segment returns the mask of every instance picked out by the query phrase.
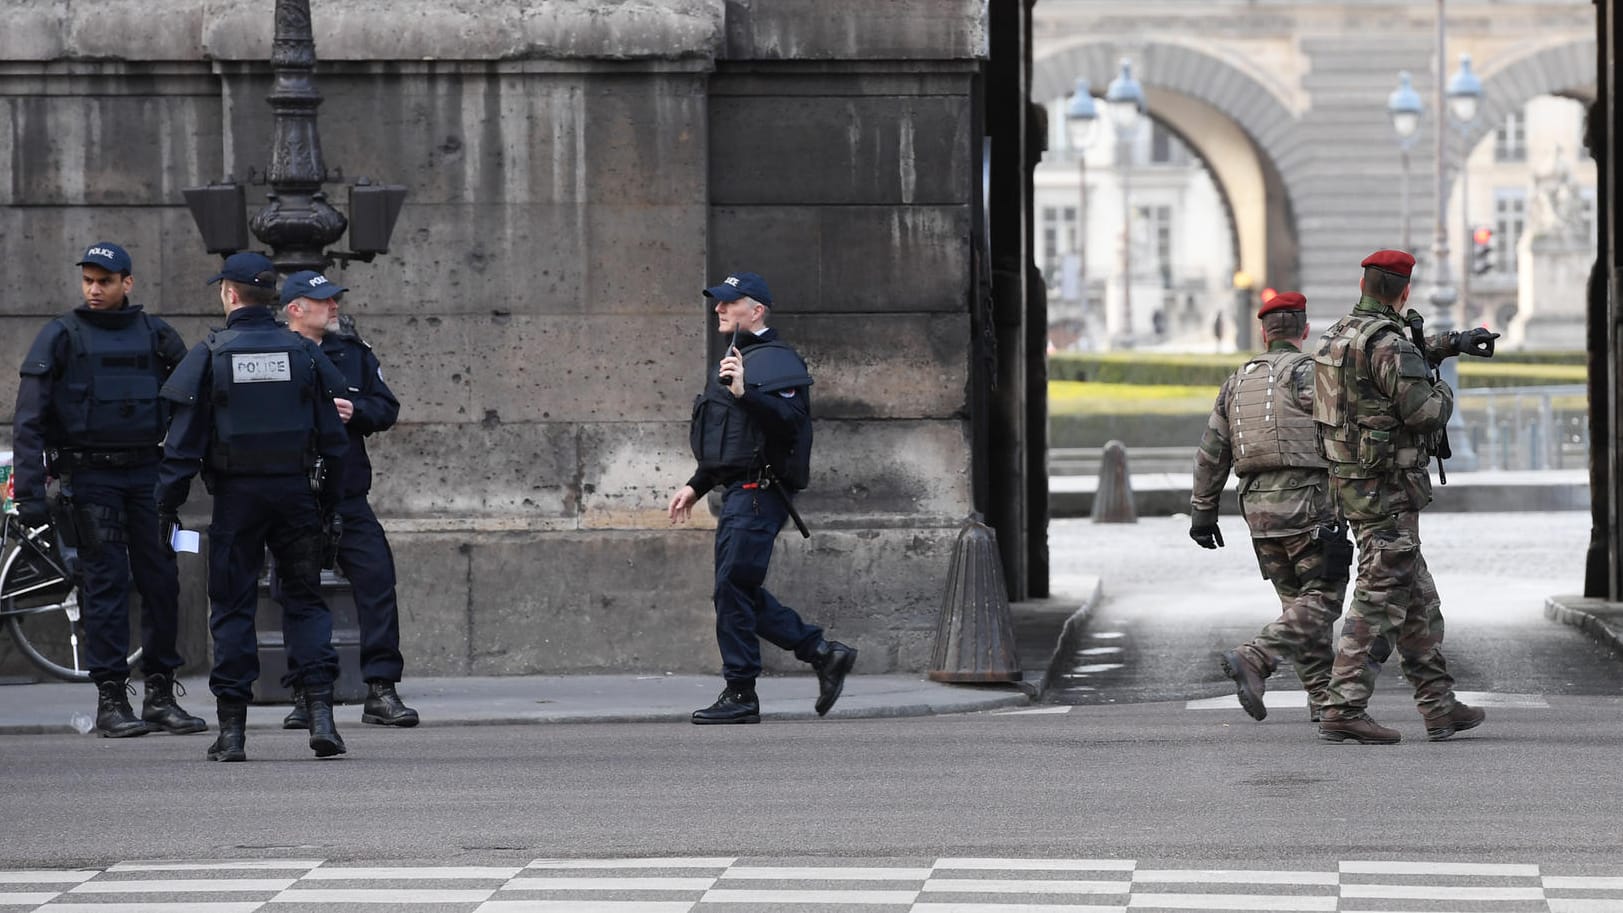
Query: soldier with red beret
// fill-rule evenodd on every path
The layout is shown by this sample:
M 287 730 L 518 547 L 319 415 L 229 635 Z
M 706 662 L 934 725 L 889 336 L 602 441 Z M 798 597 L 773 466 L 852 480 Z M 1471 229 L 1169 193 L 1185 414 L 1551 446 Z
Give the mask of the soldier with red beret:
M 1219 657 L 1224 674 L 1234 680 L 1241 705 L 1256 720 L 1265 719 L 1264 682 L 1284 657 L 1291 660 L 1307 693 L 1311 719 L 1316 720 L 1326 699 L 1333 661 L 1332 627 L 1341 613 L 1353 550 L 1344 526 L 1337 523 L 1325 460 L 1319 452 L 1313 416 L 1314 361 L 1299 348 L 1309 332 L 1304 295 L 1285 291 L 1266 300 L 1257 313 L 1267 351 L 1250 359 L 1222 384 L 1197 453 L 1191 504 L 1191 539 L 1206 549 L 1224 545 L 1217 523 L 1219 499 L 1231 470 L 1239 477 L 1239 499 L 1263 576 L 1274 585 L 1283 612 L 1251 641 Z
M 1378 671 L 1395 646 L 1431 741 L 1479 726 L 1486 713 L 1459 702 L 1441 650 L 1444 628 L 1438 593 L 1420 550 L 1418 515 L 1433 499 L 1428 468 L 1454 406 L 1454 392 L 1428 370 L 1443 359 L 1460 353 L 1491 357 L 1497 334 L 1481 328 L 1426 338 L 1424 348 L 1411 341 L 1396 309 L 1407 303 L 1415 258 L 1402 250 L 1379 250 L 1363 260 L 1362 298 L 1353 311 L 1327 331 L 1314 355 L 1316 387 L 1313 414 L 1340 514 L 1351 523 L 1360 558 L 1354 598 L 1341 634 L 1318 734 L 1327 740 L 1379 744 L 1398 743 L 1401 733 L 1370 720 L 1366 710 Z

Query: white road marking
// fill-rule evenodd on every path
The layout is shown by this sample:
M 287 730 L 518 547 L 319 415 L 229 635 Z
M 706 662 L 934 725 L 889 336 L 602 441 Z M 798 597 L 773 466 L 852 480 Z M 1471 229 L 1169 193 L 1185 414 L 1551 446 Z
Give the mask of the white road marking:
M 376 889 L 318 889 L 292 889 L 284 891 L 271 899 L 268 903 L 307 903 L 312 904 L 363 903 L 393 906 L 404 904 L 431 904 L 476 903 L 488 900 L 495 891 L 491 889 L 406 889 L 398 888 Z
M 878 905 L 911 905 L 917 897 L 917 892 L 912 890 L 836 891 L 801 890 L 725 890 L 713 889 L 705 893 L 700 903 L 709 904 L 732 903 L 771 904 L 808 904 L 844 906 L 865 904 Z
M 1334 872 L 1243 870 L 1134 870 L 1133 879 L 1134 883 L 1212 883 L 1235 884 L 1282 884 L 1335 886 L 1339 884 L 1339 875 Z
M 1434 876 L 1453 875 L 1503 877 L 1539 877 L 1538 865 L 1524 864 L 1468 863 L 1390 861 L 1342 861 L 1339 866 L 1340 873 L 1348 874 L 1392 874 Z
M 1041 871 L 1132 871 L 1136 864 L 1135 860 L 1026 858 L 950 857 L 936 859 L 934 869 L 939 870 L 967 869 L 972 870 Z
M 583 859 L 545 858 L 532 861 L 526 868 L 569 869 L 612 868 L 617 869 L 650 868 L 666 869 L 707 868 L 725 869 L 736 863 L 739 857 L 643 857 L 622 859 Z
M 819 867 L 768 867 L 738 866 L 729 869 L 721 875 L 723 879 L 787 880 L 908 880 L 923 881 L 931 876 L 932 868 L 906 868 L 865 867 L 849 868 L 835 866 Z
M 198 892 L 223 893 L 248 892 L 281 892 L 296 883 L 297 878 L 255 879 L 224 878 L 220 879 L 107 880 L 85 881 L 67 891 L 73 894 L 88 893 L 111 894 L 142 893 L 175 893 Z
M 525 870 L 520 866 L 500 867 L 426 867 L 372 867 L 366 868 L 326 867 L 318 868 L 304 876 L 304 880 L 429 880 L 456 880 L 460 879 L 509 880 Z
M 66 870 L 60 871 L 38 870 L 13 870 L 11 871 L 0 871 L 0 884 L 68 884 L 86 881 L 100 873 L 94 870 Z
M 1024 880 L 1000 879 L 935 878 L 925 883 L 922 891 L 938 893 L 1015 894 L 1128 894 L 1133 886 L 1129 880 L 1109 881 L 1099 881 L 1030 879 Z
M 543 891 L 617 891 L 624 890 L 703 891 L 712 887 L 716 879 L 712 877 L 669 877 L 649 876 L 627 877 L 546 877 L 522 876 L 513 878 L 500 887 L 502 891 L 522 890 Z
M 1338 909 L 1338 898 L 1331 896 L 1246 895 L 1236 894 L 1142 894 L 1134 892 L 1129 902 L 1129 908 L 1146 907 L 1203 910 L 1286 911 L 1293 913 L 1333 913 Z

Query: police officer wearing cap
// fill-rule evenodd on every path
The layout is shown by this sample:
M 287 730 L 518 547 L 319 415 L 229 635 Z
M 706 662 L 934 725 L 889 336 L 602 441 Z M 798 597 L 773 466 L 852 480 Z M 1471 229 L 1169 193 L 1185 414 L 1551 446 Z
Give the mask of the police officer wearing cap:
M 355 334 L 341 330 L 338 319 L 339 301 L 348 289 L 316 271 L 301 271 L 286 277 L 279 296 L 289 328 L 315 343 L 345 377 L 346 389 L 334 402 L 348 433 L 349 449 L 338 468 L 339 488 L 336 516 L 339 522 L 335 561 L 350 585 L 357 611 L 361 640 L 361 671 L 369 690 L 362 709 L 362 723 L 406 728 L 419 724 L 419 713 L 404 704 L 395 689 L 402 675 L 395 565 L 387 538 L 367 499 L 371 481 L 371 469 L 364 438 L 393 426 L 399 414 L 399 402 L 383 380 L 381 368 L 370 346 Z M 294 708 L 282 722 L 285 729 L 308 729 L 308 713 L 303 687 L 293 684 Z
M 689 431 L 697 466 L 691 478 L 668 502 L 671 523 L 687 522 L 697 500 L 714 487 L 723 491 L 716 533 L 714 602 L 725 686 L 715 703 L 692 714 L 694 724 L 759 723 L 760 714 L 755 682 L 762 669 L 759 640 L 764 639 L 813 666 L 820 683 L 815 712 L 824 716 L 836 702 L 858 653 L 853 647 L 824 639 L 822 628 L 806 622 L 763 586 L 776 537 L 792 513 L 792 496 L 808 484 L 812 436 L 809 391 L 812 380 L 801 357 L 766 325 L 772 297 L 764 278 L 742 271 L 707 289 L 728 347 L 695 406 Z
M 1491 358 L 1497 335 L 1482 327 L 1414 340 L 1406 331 L 1412 325 L 1418 337 L 1418 314 L 1396 312 L 1408 301 L 1414 257 L 1401 250 L 1380 250 L 1362 260 L 1361 297 L 1352 313 L 1330 328 L 1315 353 L 1314 417 L 1340 513 L 1351 523 L 1360 558 L 1354 596 L 1342 628 L 1319 730 L 1322 739 L 1393 745 L 1402 735 L 1377 723 L 1365 712 L 1378 672 L 1395 647 L 1431 741 L 1440 740 L 1482 724 L 1485 712 L 1459 702 L 1441 648 L 1444 632 L 1439 595 L 1421 553 L 1418 516 L 1433 498 L 1428 468 L 1454 407 L 1454 392 L 1430 372 L 1430 366 L 1461 353 Z
M 171 525 L 199 471 L 214 499 L 209 536 L 209 590 L 215 661 L 209 684 L 216 697 L 220 734 L 206 754 L 214 761 L 245 761 L 246 710 L 259 669 L 255 628 L 257 586 L 267 544 L 273 557 L 283 606 L 283 634 L 294 668 L 290 680 L 303 688 L 309 712 L 309 744 L 319 758 L 347 751 L 333 721 L 332 703 L 338 660 L 331 642 L 331 616 L 318 591 L 323 549 L 323 511 L 336 503 L 337 479 L 318 480 L 317 462 L 337 463 L 349 442 L 333 400 L 343 392 L 344 380 L 315 344 L 277 323 L 270 308 L 277 302 L 275 266 L 261 254 L 246 252 L 230 256 L 215 281 L 228 322 L 189 352 L 161 391 L 174 405 L 174 419 L 165 447 L 156 493 L 159 511 Z
M 78 262 L 84 304 L 51 320 L 37 335 L 23 363 L 15 413 L 15 497 L 20 518 L 32 528 L 48 523 L 47 475 L 58 481 L 57 526 L 69 546 L 76 546 L 88 669 L 98 691 L 96 726 L 101 737 L 139 736 L 159 729 L 173 733 L 204 732 L 207 724 L 176 704 L 174 672 L 184 661 L 177 651 L 179 585 L 175 555 L 162 535 L 153 497 L 161 445 L 169 425 L 170 411 L 158 391 L 185 354 L 184 342 L 172 327 L 128 300 L 134 285 L 129 254 L 119 245 L 101 241 L 89 247 Z M 141 600 L 145 697 L 139 717 L 128 702 L 129 600 L 132 580 Z
M 1257 313 L 1267 351 L 1253 357 L 1222 383 L 1197 452 L 1191 503 L 1191 538 L 1204 548 L 1214 549 L 1225 545 L 1217 523 L 1219 501 L 1231 469 L 1239 478 L 1239 500 L 1263 577 L 1272 583 L 1284 611 L 1252 640 L 1218 657 L 1224 674 L 1234 681 L 1242 708 L 1255 720 L 1265 719 L 1264 684 L 1283 658 L 1291 660 L 1308 696 L 1311 720 L 1318 722 L 1333 667 L 1332 627 L 1341 612 L 1353 551 L 1345 526 L 1337 521 L 1325 460 L 1319 452 L 1313 415 L 1314 360 L 1299 348 L 1309 333 L 1305 295 L 1287 290 L 1266 300 Z

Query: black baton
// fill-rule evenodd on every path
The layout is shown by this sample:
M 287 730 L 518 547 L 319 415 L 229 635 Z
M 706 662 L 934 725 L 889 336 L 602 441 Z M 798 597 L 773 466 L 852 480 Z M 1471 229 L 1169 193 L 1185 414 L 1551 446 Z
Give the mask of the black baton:
M 784 488 L 770 465 L 764 465 L 763 474 L 773 488 L 778 490 L 779 494 L 785 505 L 788 513 L 800 534 L 805 538 L 810 538 L 810 531 L 797 511 L 789 494 Z

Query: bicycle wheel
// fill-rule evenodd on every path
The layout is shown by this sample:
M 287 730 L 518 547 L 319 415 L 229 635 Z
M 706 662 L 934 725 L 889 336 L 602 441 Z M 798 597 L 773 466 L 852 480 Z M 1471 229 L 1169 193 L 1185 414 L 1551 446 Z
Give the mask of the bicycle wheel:
M 27 539 L 19 537 L 17 545 L 8 552 L 0 566 L 0 615 L 4 615 L 7 629 L 21 652 L 39 668 L 54 677 L 69 681 L 89 681 L 90 675 L 86 662 L 86 640 L 77 592 L 63 572 L 53 543 L 46 537 Z M 137 645 L 127 661 L 133 666 L 140 658 L 140 630 L 132 611 L 131 643 Z

